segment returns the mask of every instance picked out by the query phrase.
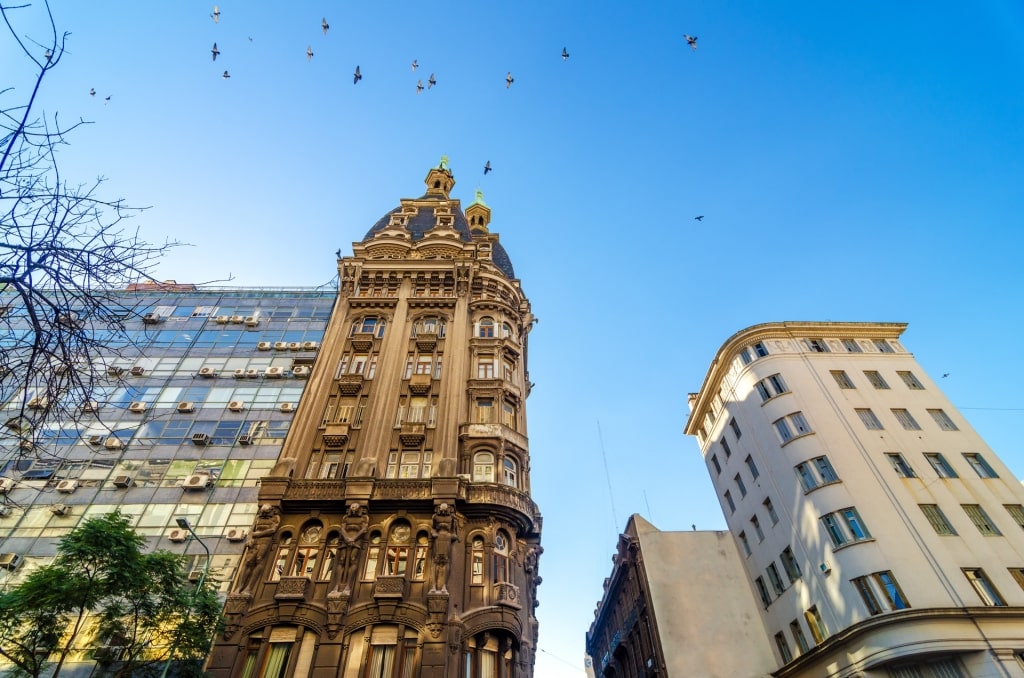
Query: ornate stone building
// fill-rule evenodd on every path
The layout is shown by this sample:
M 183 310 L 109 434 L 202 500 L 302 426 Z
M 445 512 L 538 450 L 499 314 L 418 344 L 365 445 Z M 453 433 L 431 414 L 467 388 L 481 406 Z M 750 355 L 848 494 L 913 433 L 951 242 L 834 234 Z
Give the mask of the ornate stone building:
M 541 517 L 531 497 L 525 404 L 531 386 L 527 369 L 527 337 L 535 318 L 497 235 L 489 233 L 490 211 L 480 196 L 465 210 L 449 195 L 455 181 L 445 162 L 427 174 L 425 196 L 405 200 L 375 224 L 350 256 L 339 259 L 340 294 L 276 467 L 260 482 L 260 509 L 226 606 L 227 626 L 215 647 L 207 669 L 214 677 L 311 676 L 319 678 L 519 678 L 532 676 L 537 635 L 536 604 Z

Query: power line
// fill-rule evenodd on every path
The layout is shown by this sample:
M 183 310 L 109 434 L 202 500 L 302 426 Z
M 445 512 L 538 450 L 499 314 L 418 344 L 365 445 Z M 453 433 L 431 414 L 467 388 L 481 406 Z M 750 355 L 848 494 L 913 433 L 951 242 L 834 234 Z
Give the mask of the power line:
M 597 427 L 599 440 L 608 488 L 614 526 L 616 536 L 621 532 L 618 527 L 617 512 L 615 506 L 611 480 L 605 448 L 599 420 L 597 420 Z
M 585 673 L 585 670 L 577 665 L 554 654 L 542 648 L 538 648 L 539 652 L 541 652 L 583 673 Z

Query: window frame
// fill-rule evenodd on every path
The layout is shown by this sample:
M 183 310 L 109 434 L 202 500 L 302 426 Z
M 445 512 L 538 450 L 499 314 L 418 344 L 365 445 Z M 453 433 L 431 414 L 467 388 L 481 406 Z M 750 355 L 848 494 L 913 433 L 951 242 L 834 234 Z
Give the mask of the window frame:
M 890 390 L 890 387 L 879 371 L 875 370 L 864 370 L 863 372 L 869 383 L 877 390 Z
M 845 370 L 830 370 L 831 375 L 841 390 L 855 390 L 856 386 Z
M 932 408 L 926 410 L 941 430 L 949 432 L 960 430 L 951 417 L 940 408 Z
M 998 527 L 980 504 L 961 504 L 961 507 L 974 525 L 983 536 L 990 537 L 999 537 L 1003 536 Z
M 890 464 L 900 477 L 911 479 L 917 478 L 916 474 L 903 455 L 899 452 L 886 452 L 885 455 Z
M 943 454 L 938 452 L 923 452 L 924 456 L 939 479 L 957 479 L 959 476 L 945 458 Z
M 920 509 L 938 536 L 958 536 L 958 533 L 938 504 L 919 504 Z
M 985 606 L 994 607 L 1004 607 L 1008 604 L 995 586 L 985 573 L 983 568 L 960 568 L 970 584 Z
M 918 379 L 911 371 L 896 371 L 897 374 L 909 390 L 926 390 L 922 383 Z
M 970 452 L 964 452 L 962 455 L 970 467 L 975 471 L 979 478 L 986 479 L 994 479 L 999 477 L 995 470 L 989 465 L 980 453 Z

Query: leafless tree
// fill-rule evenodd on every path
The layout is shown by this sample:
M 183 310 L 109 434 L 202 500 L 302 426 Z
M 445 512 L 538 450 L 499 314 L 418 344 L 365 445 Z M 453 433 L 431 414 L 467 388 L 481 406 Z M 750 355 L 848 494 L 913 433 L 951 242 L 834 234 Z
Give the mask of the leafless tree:
M 6 28 L 0 39 L 13 40 L 14 50 L 5 50 L 8 54 L 19 53 L 34 79 L 27 94 L 12 87 L 0 90 L 0 405 L 8 404 L 0 414 L 0 433 L 13 440 L 18 454 L 29 456 L 51 454 L 41 433 L 54 422 L 76 421 L 89 412 L 98 390 L 109 386 L 121 376 L 109 366 L 110 358 L 132 348 L 124 323 L 138 313 L 123 291 L 138 283 L 152 280 L 153 269 L 165 252 L 179 243 L 152 244 L 142 239 L 129 220 L 141 210 L 101 195 L 103 177 L 82 184 L 61 174 L 58 152 L 68 145 L 69 134 L 86 122 L 81 119 L 66 125 L 56 113 L 37 112 L 38 96 L 48 75 L 62 62 L 69 33 L 59 33 L 48 3 L 43 3 L 50 31 L 42 40 L 20 35 L 15 23 L 31 5 L 5 5 L 0 1 L 0 13 Z M 7 62 L 4 71 L 12 72 L 17 64 Z

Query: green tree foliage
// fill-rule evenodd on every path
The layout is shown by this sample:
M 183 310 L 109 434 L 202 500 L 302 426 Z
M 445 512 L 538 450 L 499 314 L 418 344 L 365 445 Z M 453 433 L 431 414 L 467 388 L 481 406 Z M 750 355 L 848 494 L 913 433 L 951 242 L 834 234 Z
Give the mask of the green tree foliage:
M 16 667 L 13 676 L 59 676 L 71 649 L 81 646 L 83 629 L 90 614 L 100 621 L 94 656 L 104 667 L 105 675 L 124 677 L 157 675 L 169 658 L 180 663 L 175 676 L 200 675 L 199 662 L 208 652 L 215 632 L 219 629 L 221 604 L 212 585 L 206 581 L 198 588 L 189 582 L 185 569 L 185 556 L 162 550 L 145 554 L 145 540 L 132 530 L 126 517 L 118 512 L 88 519 L 60 540 L 55 560 L 31 573 L 20 585 L 0 595 L 0 655 Z

